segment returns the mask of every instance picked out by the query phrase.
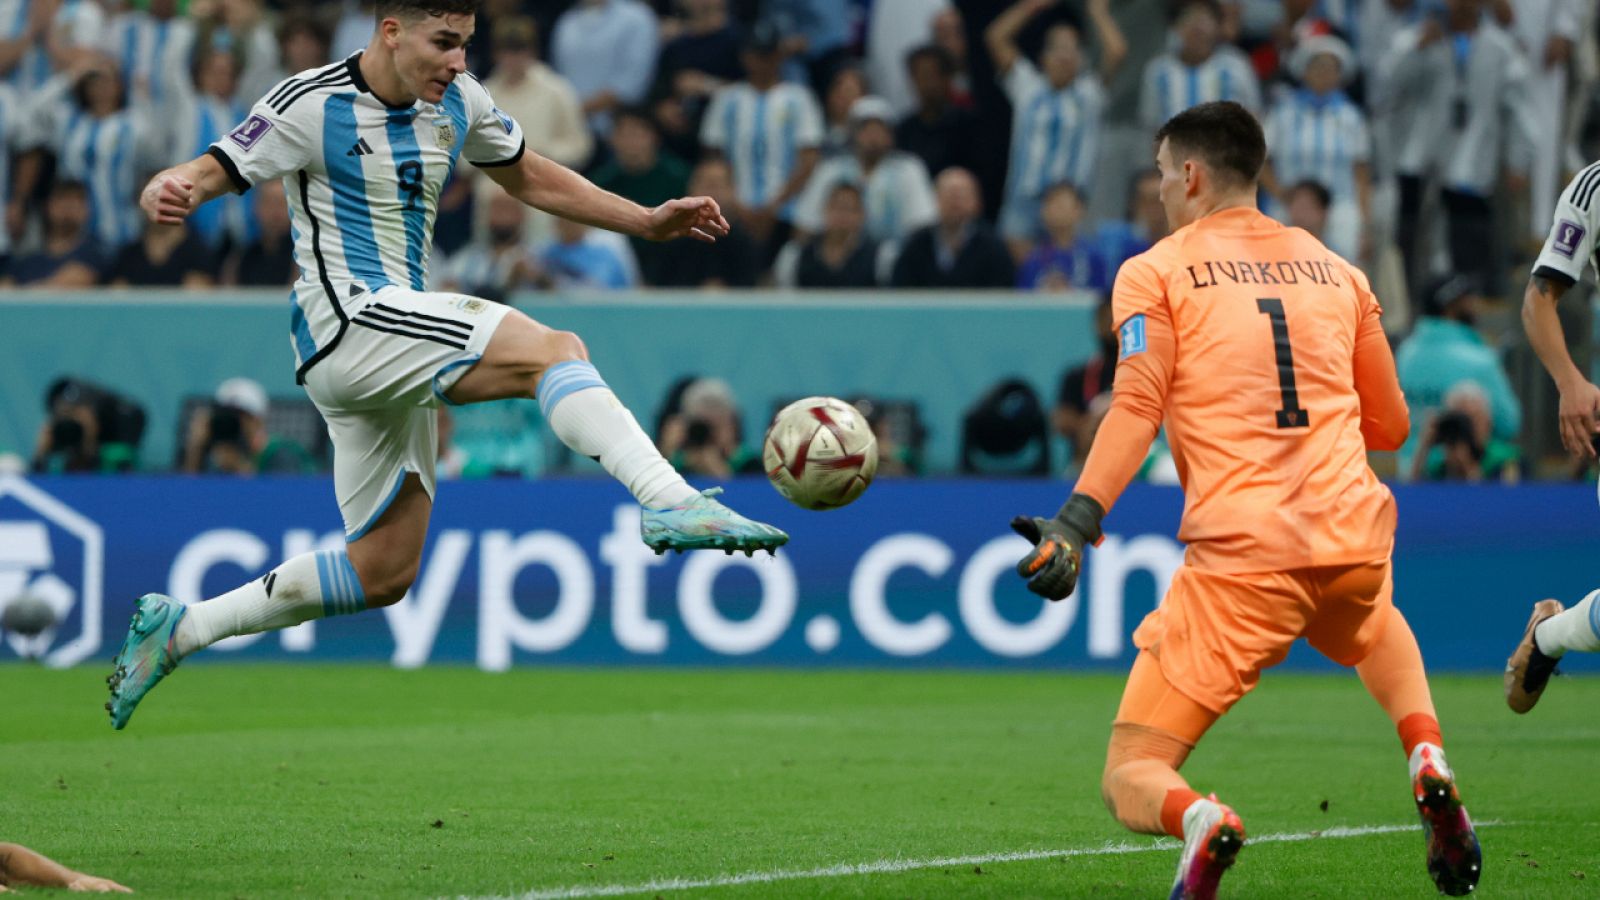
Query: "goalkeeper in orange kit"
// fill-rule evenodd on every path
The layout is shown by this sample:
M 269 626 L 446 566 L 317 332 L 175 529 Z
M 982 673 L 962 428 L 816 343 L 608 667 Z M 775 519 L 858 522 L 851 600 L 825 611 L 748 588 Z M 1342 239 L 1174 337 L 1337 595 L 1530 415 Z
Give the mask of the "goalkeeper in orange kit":
M 1146 618 L 1133 635 L 1138 652 L 1113 726 L 1101 791 L 1113 815 L 1131 830 L 1185 840 L 1172 898 L 1210 898 L 1244 843 L 1245 827 L 1233 809 L 1194 790 L 1178 771 L 1203 734 L 1302 638 L 1337 663 L 1352 667 L 1398 728 L 1426 834 L 1428 868 L 1439 890 L 1455 896 L 1471 892 L 1480 877 L 1481 851 L 1447 763 L 1418 644 L 1392 599 L 1390 562 L 1396 518 L 1395 500 L 1367 465 L 1367 450 L 1396 450 L 1406 438 L 1410 424 L 1376 301 L 1364 276 L 1304 231 L 1279 225 L 1254 205 L 1266 146 L 1257 120 L 1238 103 L 1205 103 L 1174 116 L 1156 135 L 1161 197 L 1175 233 L 1121 267 L 1112 297 L 1121 346 L 1112 402 L 1074 492 L 1055 518 L 1017 518 L 1012 526 L 1036 545 L 1017 567 L 1033 591 L 1055 601 L 1073 592 L 1084 547 L 1100 541 L 1102 520 L 1136 472 L 1163 422 L 1187 500 L 1178 537 L 1188 544 L 1186 558 L 1161 606 Z

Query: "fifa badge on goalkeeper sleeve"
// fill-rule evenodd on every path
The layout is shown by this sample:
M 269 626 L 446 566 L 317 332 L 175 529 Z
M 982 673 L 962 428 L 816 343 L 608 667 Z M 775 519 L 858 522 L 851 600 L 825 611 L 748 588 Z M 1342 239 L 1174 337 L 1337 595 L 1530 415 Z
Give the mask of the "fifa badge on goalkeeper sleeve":
M 1144 314 L 1136 314 L 1128 319 L 1120 328 L 1119 341 L 1119 360 L 1124 360 L 1133 355 L 1143 352 L 1147 349 L 1145 319 Z

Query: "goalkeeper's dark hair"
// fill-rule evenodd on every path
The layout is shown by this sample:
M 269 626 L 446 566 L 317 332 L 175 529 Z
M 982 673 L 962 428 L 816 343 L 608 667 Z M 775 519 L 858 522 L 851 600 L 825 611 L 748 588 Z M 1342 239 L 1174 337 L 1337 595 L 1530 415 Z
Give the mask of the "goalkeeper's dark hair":
M 375 5 L 375 16 L 378 21 L 391 17 L 407 20 L 412 20 L 432 16 L 442 16 L 477 14 L 481 5 L 480 0 L 378 0 Z
M 1253 113 L 1234 101 L 1204 102 L 1176 114 L 1161 127 L 1154 138 L 1157 148 L 1165 138 L 1174 163 L 1199 159 L 1220 177 L 1242 187 L 1256 184 L 1265 161 L 1267 149 L 1262 128 Z

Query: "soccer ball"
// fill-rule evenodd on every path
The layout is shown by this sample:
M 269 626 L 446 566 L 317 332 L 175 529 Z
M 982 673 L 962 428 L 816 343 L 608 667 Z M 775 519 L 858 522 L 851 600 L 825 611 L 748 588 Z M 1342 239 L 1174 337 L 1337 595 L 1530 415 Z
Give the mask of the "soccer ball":
M 769 479 L 780 494 L 800 507 L 815 510 L 835 509 L 855 501 L 866 489 L 875 475 L 878 462 L 876 439 L 864 417 L 851 405 L 832 397 L 811 397 L 794 402 L 778 412 L 765 436 L 762 460 Z

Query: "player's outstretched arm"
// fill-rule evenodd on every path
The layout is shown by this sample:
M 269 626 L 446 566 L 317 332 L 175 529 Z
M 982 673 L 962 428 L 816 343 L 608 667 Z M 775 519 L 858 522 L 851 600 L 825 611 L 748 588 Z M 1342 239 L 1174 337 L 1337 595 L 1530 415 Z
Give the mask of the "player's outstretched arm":
M 517 164 L 484 169 L 507 193 L 529 205 L 562 218 L 648 240 L 663 241 L 686 237 L 711 243 L 728 233 L 729 226 L 716 201 L 709 197 L 679 198 L 650 209 L 602 189 L 570 169 L 528 150 Z
M 1522 320 L 1530 341 L 1542 363 L 1557 385 L 1560 394 L 1559 419 L 1562 441 L 1567 451 L 1580 458 L 1597 458 L 1593 440 L 1600 427 L 1600 389 L 1588 380 L 1570 357 L 1558 312 L 1558 303 L 1569 286 L 1538 272 L 1530 278 L 1525 291 L 1522 312 Z
M 164 170 L 153 177 L 140 194 L 140 204 L 148 219 L 159 224 L 180 224 L 196 209 L 213 198 L 232 192 L 233 184 L 224 169 L 215 158 L 208 154 L 189 162 Z
M 132 893 L 131 889 L 110 880 L 73 871 L 26 847 L 9 843 L 0 843 L 0 890 L 8 886 L 32 886 L 67 889 L 80 892 L 109 892 Z
M 1131 263 L 1121 269 L 1114 292 L 1114 311 L 1119 320 L 1120 360 L 1114 382 L 1112 405 L 1100 426 L 1073 494 L 1052 519 L 1020 517 L 1012 521 L 1012 528 L 1035 543 L 1035 548 L 1018 565 L 1018 575 L 1028 580 L 1029 590 L 1053 600 L 1065 599 L 1075 587 L 1083 550 L 1101 539 L 1101 521 L 1143 465 L 1161 425 L 1176 357 L 1177 343 L 1160 280 L 1149 267 Z

